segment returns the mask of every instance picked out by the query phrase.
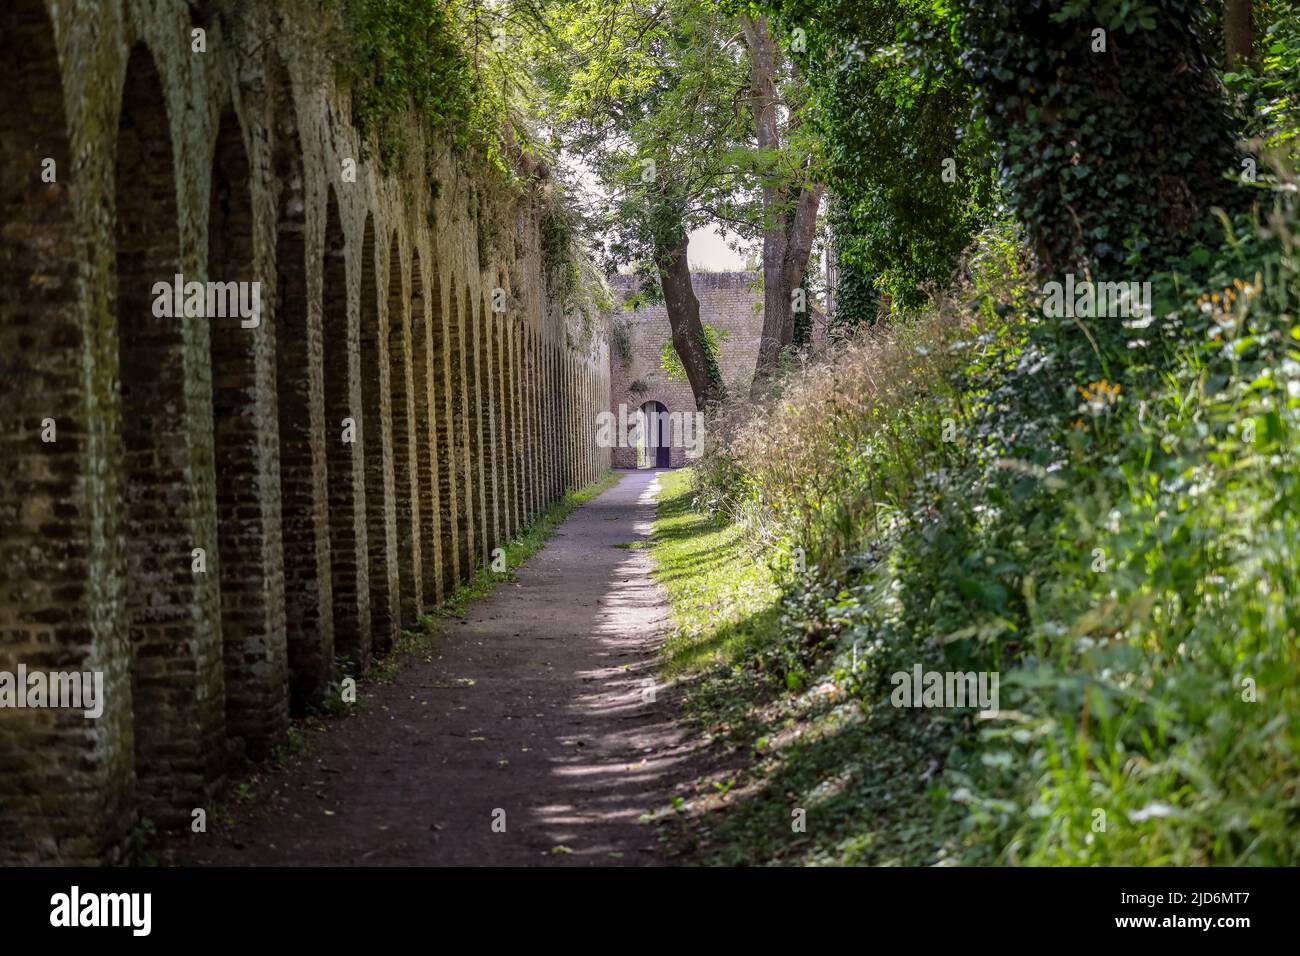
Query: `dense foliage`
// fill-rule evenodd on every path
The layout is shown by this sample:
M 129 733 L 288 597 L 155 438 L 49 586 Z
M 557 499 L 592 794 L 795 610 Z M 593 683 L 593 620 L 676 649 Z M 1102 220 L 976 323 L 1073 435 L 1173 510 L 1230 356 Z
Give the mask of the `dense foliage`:
M 1280 154 L 1279 159 L 1293 167 L 1300 163 L 1300 4 L 1292 0 L 1272 4 L 1273 19 L 1259 39 L 1255 68 L 1237 71 L 1225 76 L 1225 80 L 1238 99 L 1238 106 L 1246 118 L 1245 133 L 1260 143 L 1267 152 Z
M 833 228 L 843 273 L 873 276 L 877 287 L 905 307 L 924 302 L 925 290 L 949 282 L 959 256 L 992 212 L 992 165 L 987 144 L 970 124 L 971 93 L 958 61 L 959 53 L 947 4 L 911 0 L 773 0 L 793 57 L 807 75 L 814 100 L 810 118 L 820 137 L 828 184 L 847 212 Z
M 999 146 L 1001 178 L 1009 202 L 1028 229 L 1042 269 L 1061 273 L 1091 267 L 1104 277 L 1122 269 L 1159 267 L 1168 257 L 1186 248 L 1189 230 L 1211 226 L 1210 209 L 1242 210 L 1251 196 L 1239 183 L 1244 154 L 1237 148 L 1219 84 L 1200 42 L 1205 7 L 1194 0 L 1019 3 L 1006 0 L 974 0 L 961 6 L 962 61 L 974 85 L 976 111 Z
M 860 722 L 917 729 L 899 736 L 903 765 L 932 768 L 930 829 L 909 861 L 1060 863 L 1297 863 L 1292 782 L 1300 768 L 1300 677 L 1295 658 L 1300 470 L 1294 451 L 1300 418 L 1300 328 L 1296 328 L 1295 211 L 1284 205 L 1270 228 L 1247 232 L 1210 262 L 1206 284 L 1184 284 L 1179 305 L 1150 329 L 1143 345 L 1169 373 L 1154 379 L 1140 360 L 1102 380 L 1063 372 L 1036 337 L 1030 289 L 1014 280 L 1014 246 L 985 242 L 976 269 L 999 266 L 978 281 L 976 313 L 949 303 L 922 318 L 858 339 L 838 361 L 788 386 L 785 400 L 711 450 L 701 500 L 740 518 L 786 581 L 785 628 L 742 661 L 787 688 L 839 687 L 839 707 L 813 709 L 817 733 L 847 733 Z M 1001 718 L 977 723 L 969 712 L 891 712 L 888 676 L 920 662 L 926 669 L 1001 671 Z M 813 571 L 801 576 L 789 558 L 797 547 Z
M 606 266 L 633 265 L 650 270 L 658 247 L 671 246 L 680 234 L 707 222 L 714 208 L 727 201 L 733 188 L 732 149 L 745 123 L 734 106 L 734 95 L 748 82 L 741 50 L 726 30 L 728 23 L 711 9 L 683 0 L 666 4 L 613 3 L 608 0 L 566 0 L 551 6 L 553 40 L 546 54 L 535 65 L 545 95 L 548 123 L 558 142 L 587 167 L 607 199 L 595 224 L 605 242 Z
M 1298 864 L 1295 780 L 1300 777 L 1300 594 L 1300 459 L 1300 279 L 1293 110 L 1295 31 L 1275 20 L 1256 68 L 1233 79 L 1254 135 L 1278 148 L 1278 164 L 1246 189 L 1228 114 L 1195 33 L 1200 17 L 1188 4 L 970 3 L 961 8 L 965 59 L 1003 162 L 1012 219 L 991 224 L 969 253 L 961 280 L 923 308 L 861 333 L 828 359 L 786 382 L 781 400 L 712 433 L 695 506 L 742 525 L 785 588 L 780 625 L 744 643 L 712 680 L 713 696 L 748 692 L 757 703 L 741 716 L 704 701 L 761 756 L 736 784 L 748 795 L 720 821 L 703 820 L 718 861 L 1094 864 Z M 1038 268 L 1129 269 L 1151 278 L 1151 315 L 1069 323 L 1044 316 Z M 1000 673 L 1001 702 L 989 720 L 970 709 L 905 710 L 890 706 L 893 673 L 926 670 Z M 1120 77 L 1083 60 L 1099 13 L 1114 56 L 1129 64 Z M 808 839 L 795 844 L 762 838 L 793 805 L 810 808 Z M 1139 90 L 1133 50 L 1158 67 Z M 1253 197 L 1259 210 L 1217 217 L 1212 204 L 1231 212 Z
M 532 96 L 527 89 L 527 72 L 519 52 L 525 39 L 540 30 L 540 13 L 530 4 L 497 7 L 474 0 L 339 0 L 338 44 L 342 47 L 338 68 L 352 92 L 353 117 L 367 149 L 376 148 L 383 163 L 390 164 L 410 145 L 403 133 L 403 124 L 413 112 L 433 130 L 448 134 L 459 148 L 476 151 L 492 169 L 506 178 L 513 173 L 505 154 L 530 136 Z

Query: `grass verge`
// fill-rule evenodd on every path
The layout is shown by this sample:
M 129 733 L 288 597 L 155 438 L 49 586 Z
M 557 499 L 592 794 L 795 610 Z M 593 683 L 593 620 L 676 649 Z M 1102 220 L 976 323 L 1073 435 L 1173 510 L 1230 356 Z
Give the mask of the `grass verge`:
M 711 743 L 704 770 L 663 819 L 669 851 L 696 863 L 725 865 L 918 864 L 941 862 L 947 854 L 941 829 L 953 813 L 930 797 L 930 786 L 953 732 L 943 721 L 901 717 L 890 707 L 874 713 L 840 690 L 835 676 L 856 665 L 852 659 L 825 657 L 822 667 L 806 674 L 793 694 L 787 670 L 772 661 L 782 650 L 786 617 L 783 581 L 764 555 L 748 550 L 741 526 L 711 518 L 695 509 L 692 472 L 683 469 L 663 477 L 651 550 L 656 578 L 668 592 L 674 628 L 663 648 L 662 671 L 684 685 L 687 721 Z
M 747 549 L 739 526 L 714 521 L 694 511 L 692 471 L 685 469 L 662 475 L 651 553 L 656 566 L 655 579 L 666 589 L 672 608 L 674 630 L 665 645 L 666 675 L 674 678 L 728 663 L 749 646 L 759 641 L 773 627 L 778 591 L 769 568 Z

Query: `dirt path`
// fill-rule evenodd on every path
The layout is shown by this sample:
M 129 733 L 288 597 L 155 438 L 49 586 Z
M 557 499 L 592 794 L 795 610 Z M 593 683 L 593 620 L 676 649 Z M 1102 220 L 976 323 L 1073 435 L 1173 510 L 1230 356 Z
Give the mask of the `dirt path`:
M 574 512 L 539 553 L 487 599 L 471 605 L 464 621 L 449 621 L 435 640 L 431 663 L 410 658 L 393 684 L 370 689 L 375 695 L 362 716 L 332 722 L 313 736 L 313 756 L 296 767 L 269 772 L 259 789 L 277 793 L 275 808 L 261 818 L 193 836 L 177 851 L 177 863 L 231 865 L 421 865 L 652 864 L 658 862 L 656 832 L 639 818 L 667 804 L 687 750 L 685 736 L 673 722 L 677 704 L 663 687 L 650 691 L 666 608 L 662 593 L 649 577 L 650 559 L 645 550 L 616 547 L 648 537 L 655 514 L 656 472 L 629 472 L 616 486 Z M 504 811 L 505 832 L 493 832 L 495 811 Z

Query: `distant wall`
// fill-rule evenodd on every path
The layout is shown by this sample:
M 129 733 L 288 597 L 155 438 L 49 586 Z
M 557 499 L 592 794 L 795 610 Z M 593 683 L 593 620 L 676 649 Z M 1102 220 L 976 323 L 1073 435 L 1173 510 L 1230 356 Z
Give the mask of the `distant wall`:
M 671 382 L 661 366 L 663 347 L 672 340 L 667 312 L 662 304 L 631 311 L 623 310 L 621 302 L 636 290 L 633 277 L 621 275 L 609 279 L 617 303 L 609 321 L 626 324 L 629 353 L 624 354 L 612 333 L 610 364 L 610 410 L 617 416 L 620 404 L 625 405 L 631 418 L 646 401 L 660 401 L 669 413 L 695 413 L 696 406 L 689 382 Z M 720 367 L 729 395 L 747 395 L 754 374 L 762 328 L 761 276 L 753 272 L 692 273 L 693 288 L 700 303 L 700 321 L 722 332 Z M 613 467 L 637 468 L 636 448 L 614 448 L 612 454 Z M 671 448 L 671 466 L 678 467 L 686 463 L 685 448 Z

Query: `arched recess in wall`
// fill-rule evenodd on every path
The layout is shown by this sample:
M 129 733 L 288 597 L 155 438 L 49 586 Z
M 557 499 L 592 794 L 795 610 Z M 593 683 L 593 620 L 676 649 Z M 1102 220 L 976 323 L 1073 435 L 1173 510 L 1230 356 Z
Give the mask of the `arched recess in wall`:
M 320 400 L 321 381 L 312 381 L 321 363 L 310 330 L 307 279 L 306 200 L 302 150 L 290 78 L 282 60 L 273 54 L 270 73 L 274 136 L 273 167 L 280 192 L 277 201 L 275 329 L 281 501 L 281 535 L 283 546 L 286 634 L 292 709 L 300 715 L 307 703 L 325 691 L 333 658 L 333 621 L 329 609 L 329 559 L 322 418 L 314 407 Z
M 450 316 L 444 314 L 440 263 L 435 239 L 429 272 L 431 281 L 427 300 L 427 312 L 432 344 L 432 377 L 435 453 L 438 458 L 438 505 L 442 592 L 448 596 L 455 586 L 460 565 L 458 545 L 457 478 L 461 467 L 456 453 L 459 431 L 455 424 L 455 390 L 452 359 L 455 337 L 448 329 Z
M 40 0 L 18 0 L 0 5 L 0 60 L 5 66 L 0 92 L 0 671 L 15 673 L 20 662 L 32 670 L 104 670 L 106 695 L 125 690 L 120 643 L 92 649 L 91 640 L 111 637 L 104 629 L 95 634 L 86 616 L 102 583 L 86 578 L 96 564 L 86 478 L 90 466 L 85 371 L 88 329 L 78 302 L 78 272 L 86 256 L 75 222 L 70 190 L 75 188 L 54 30 Z M 110 697 L 102 721 L 87 721 L 79 710 L 0 708 L 0 862 L 63 862 L 69 821 L 80 824 L 76 842 L 112 840 L 100 825 L 113 826 L 112 814 L 125 811 L 117 796 L 125 791 L 130 764 L 104 758 L 118 755 L 104 744 L 123 729 L 119 717 L 130 710 Z
M 483 459 L 486 538 L 483 549 L 483 560 L 486 565 L 492 561 L 490 551 L 500 543 L 502 526 L 501 497 L 503 478 L 497 453 L 497 437 L 500 425 L 497 404 L 497 378 L 499 370 L 494 365 L 494 350 L 493 345 L 497 315 L 493 310 L 494 288 L 486 290 L 480 301 L 480 325 L 477 351 L 478 359 L 481 435 L 481 446 Z
M 360 350 L 361 368 L 362 424 L 360 434 L 364 473 L 366 528 L 369 569 L 372 647 L 378 653 L 386 652 L 395 641 L 397 628 L 397 574 L 394 542 L 390 542 L 388 512 L 392 505 L 386 474 L 386 448 L 392 440 L 385 437 L 384 414 L 385 373 L 388 359 L 379 306 L 374 221 L 369 212 L 365 221 L 361 254 Z
M 136 773 L 143 811 L 158 821 L 160 804 L 171 797 L 176 778 L 207 777 L 207 764 L 220 753 L 224 723 L 220 636 L 216 621 L 205 623 L 209 630 L 195 634 L 194 608 L 201 579 L 192 564 L 191 549 L 203 548 L 208 573 L 215 572 L 212 541 L 199 538 L 188 468 L 190 458 L 185 380 L 184 309 L 156 309 L 151 291 L 156 281 L 171 284 L 181 271 L 176 182 L 163 84 L 148 48 L 138 43 L 128 58 L 116 143 L 115 176 L 116 236 L 116 279 L 113 309 L 117 317 L 123 466 L 126 615 L 132 646 L 132 693 Z
M 260 287 L 255 288 L 254 225 L 249 166 L 239 122 L 233 109 L 228 106 L 221 115 L 216 139 L 209 193 L 207 318 L 212 376 L 213 434 L 223 653 L 226 688 L 226 733 L 257 747 L 267 734 L 267 715 L 275 708 L 284 689 L 268 686 L 275 680 L 268 671 L 274 637 L 269 631 L 267 576 L 278 571 L 267 562 L 260 477 L 261 429 L 268 426 L 258 418 L 256 345 L 262 328 Z
M 493 427 L 493 466 L 496 477 L 498 512 L 498 543 L 503 544 L 513 536 L 514 527 L 513 510 L 513 487 L 514 467 L 509 453 L 510 445 L 508 438 L 511 421 L 509 413 L 509 368 L 503 342 L 508 314 L 505 310 L 509 301 L 507 285 L 498 271 L 496 287 L 503 290 L 499 299 L 502 312 L 492 311 L 497 303 L 489 301 L 487 344 L 489 348 L 489 364 L 491 368 Z
M 81 408 L 83 330 L 76 297 L 78 242 L 68 191 L 71 172 L 59 66 L 52 28 L 40 1 L 22 0 L 0 11 L 0 47 L 7 77 L 0 87 L 0 461 L 0 634 L 0 669 L 12 673 L 20 660 L 31 665 L 53 649 L 38 636 L 48 628 L 30 617 L 34 614 L 48 620 L 62 602 L 51 593 L 65 558 L 43 530 L 57 513 L 71 514 L 86 451 Z
M 514 455 L 515 442 L 514 435 L 515 418 L 512 405 L 513 385 L 513 364 L 510 359 L 509 342 L 510 319 L 507 313 L 497 318 L 494 339 L 494 360 L 498 372 L 497 385 L 498 407 L 500 417 L 497 446 L 499 463 L 502 470 L 503 540 L 512 539 L 517 528 L 518 512 L 516 497 L 517 470 Z
M 478 479 L 471 473 L 470 414 L 471 401 L 466 358 L 468 321 L 461 322 L 461 306 L 454 276 L 449 283 L 449 311 L 446 322 L 450 373 L 450 390 L 452 433 L 448 454 L 455 460 L 456 489 L 455 494 L 457 540 L 456 544 L 457 570 L 461 580 L 468 580 L 474 574 L 474 516 L 476 509 L 473 499 Z
M 434 423 L 443 417 L 435 403 L 441 393 L 435 389 L 435 357 L 428 302 L 425 295 L 422 262 L 418 248 L 412 247 L 410 300 L 414 421 L 413 453 L 415 457 L 414 469 L 419 508 L 419 540 L 421 555 L 421 591 L 425 607 L 441 601 L 444 593 L 441 572 L 443 560 L 440 543 L 439 490 L 441 468 L 438 459 Z
M 358 506 L 358 494 L 362 491 L 359 410 L 353 407 L 353 381 L 352 353 L 355 348 L 355 333 L 350 333 L 347 290 L 347 248 L 335 192 L 331 184 L 327 197 L 322 272 L 322 323 L 325 412 L 324 438 L 326 448 L 329 538 L 335 652 L 361 669 L 368 663 L 370 643 L 369 597 L 365 529 Z
M 469 485 L 472 505 L 473 537 L 469 567 L 470 575 L 480 563 L 490 559 L 488 553 L 488 533 L 491 521 L 490 500 L 487 491 L 487 479 L 490 475 L 485 468 L 485 436 L 487 432 L 486 417 L 484 412 L 485 388 L 480 369 L 482 350 L 479 321 L 473 307 L 470 289 L 466 286 L 463 293 L 463 328 L 465 332 L 466 406 L 469 437 L 468 446 L 468 463 Z
M 549 503 L 548 486 L 550 475 L 549 463 L 543 454 L 542 434 L 541 371 L 537 332 L 531 320 L 523 327 L 523 347 L 525 367 L 525 392 L 527 404 L 526 423 L 526 453 L 531 463 L 531 488 L 530 513 L 537 514 Z
M 419 505 L 415 468 L 416 460 L 415 411 L 412 399 L 414 387 L 413 338 L 403 291 L 402 258 L 398 237 L 395 231 L 390 237 L 387 297 L 388 332 L 388 362 L 391 387 L 391 441 L 394 478 L 394 506 L 396 514 L 396 552 L 399 587 L 399 628 L 415 626 L 422 600 L 421 564 L 424 556 L 418 545 Z
M 527 400 L 526 368 L 524 363 L 523 346 L 524 323 L 517 314 L 508 324 L 508 336 L 509 356 L 512 369 L 511 393 L 513 425 L 512 434 L 513 445 L 512 454 L 515 462 L 516 478 L 517 519 L 520 527 L 526 526 L 531 516 L 529 501 L 531 480 L 526 449 Z

